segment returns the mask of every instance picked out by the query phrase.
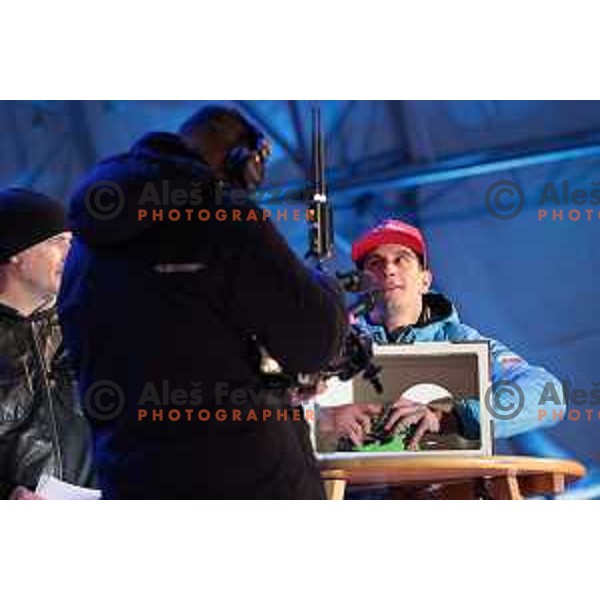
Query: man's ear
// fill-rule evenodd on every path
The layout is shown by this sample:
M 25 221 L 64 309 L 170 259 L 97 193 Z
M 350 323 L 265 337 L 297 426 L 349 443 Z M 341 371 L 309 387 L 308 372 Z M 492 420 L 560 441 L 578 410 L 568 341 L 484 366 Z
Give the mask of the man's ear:
M 424 269 L 422 273 L 422 278 L 421 293 L 426 293 L 430 290 L 433 279 L 432 272 L 426 269 Z
M 20 254 L 18 254 L 11 257 L 10 257 L 6 264 L 7 267 L 11 267 L 13 270 L 15 269 L 19 270 L 23 262 L 23 259 Z

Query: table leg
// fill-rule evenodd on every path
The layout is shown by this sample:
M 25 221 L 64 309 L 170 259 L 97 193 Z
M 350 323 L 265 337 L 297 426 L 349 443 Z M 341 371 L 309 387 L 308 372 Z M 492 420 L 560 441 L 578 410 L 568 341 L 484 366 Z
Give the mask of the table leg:
M 550 494 L 557 495 L 565 492 L 565 479 L 564 474 L 558 473 L 542 473 L 544 474 L 527 475 L 520 477 L 520 488 L 524 497 L 545 495 Z
M 509 474 L 491 478 L 488 482 L 487 489 L 490 495 L 490 499 L 495 500 L 519 500 L 523 499 L 520 488 L 517 476 L 509 473 Z
M 344 499 L 346 484 L 346 480 L 342 479 L 325 479 L 323 483 L 325 490 L 326 498 L 329 500 L 342 500 Z

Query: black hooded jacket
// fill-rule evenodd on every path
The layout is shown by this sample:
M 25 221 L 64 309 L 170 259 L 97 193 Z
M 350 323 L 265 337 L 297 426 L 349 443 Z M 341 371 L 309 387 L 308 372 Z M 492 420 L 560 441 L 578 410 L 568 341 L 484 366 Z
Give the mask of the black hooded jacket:
M 94 430 L 97 465 L 105 498 L 321 498 L 323 494 L 305 422 L 288 408 L 274 418 L 248 420 L 250 409 L 262 409 L 264 383 L 258 376 L 255 339 L 289 373 L 315 373 L 339 352 L 347 327 L 344 306 L 339 289 L 299 261 L 269 220 L 246 221 L 245 217 L 258 207 L 248 201 L 234 207 L 228 195 L 221 197 L 209 167 L 173 134 L 148 134 L 127 153 L 100 163 L 73 196 L 70 217 L 75 240 L 66 264 L 60 307 L 66 342 L 77 363 L 82 390 Z M 202 208 L 212 212 L 209 220 L 154 221 L 139 219 L 140 198 L 145 209 L 174 207 L 164 204 L 174 197 L 190 197 L 202 188 Z M 90 190 L 108 181 L 112 187 L 114 217 L 98 219 L 90 209 Z M 179 410 L 182 417 L 176 422 L 167 418 L 169 409 Z M 210 418 L 202 422 L 195 416 L 200 408 L 208 411 Z M 216 220 L 216 209 L 227 208 L 227 219 Z M 228 410 L 225 420 L 216 420 L 216 409 Z M 185 409 L 194 409 L 191 422 L 183 417 Z M 162 205 L 143 202 L 158 195 Z M 241 410 L 242 420 L 234 420 L 233 409 Z M 242 218 L 234 221 L 233 208 L 240 211 Z
M 69 367 L 61 342 L 61 336 L 57 315 L 54 309 L 36 313 L 29 317 L 23 317 L 16 310 L 0 304 L 0 498 L 7 498 L 16 486 L 24 486 L 34 491 L 41 474 L 48 474 L 74 484 L 89 487 L 94 484 L 92 466 L 91 441 L 89 429 L 75 395 L 73 372 Z

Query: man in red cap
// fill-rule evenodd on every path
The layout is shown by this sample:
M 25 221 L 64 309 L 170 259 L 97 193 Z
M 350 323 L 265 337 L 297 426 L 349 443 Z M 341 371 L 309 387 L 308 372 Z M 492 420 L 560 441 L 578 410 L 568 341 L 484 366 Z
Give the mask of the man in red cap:
M 391 344 L 444 341 L 459 342 L 486 340 L 490 343 L 492 384 L 507 381 L 519 386 L 526 398 L 522 411 L 512 419 L 496 420 L 494 431 L 497 438 L 510 437 L 538 427 L 551 425 L 558 422 L 554 419 L 539 420 L 539 401 L 546 387 L 550 383 L 559 402 L 564 405 L 562 386 L 559 381 L 543 368 L 532 366 L 500 342 L 484 337 L 476 330 L 460 322 L 458 315 L 452 304 L 445 296 L 430 291 L 433 277 L 429 269 L 426 243 L 420 230 L 400 220 L 389 219 L 368 232 L 352 245 L 352 258 L 360 271 L 367 272 L 376 283 L 378 292 L 376 305 L 370 314 L 359 318 L 357 326 L 369 334 L 376 344 Z M 386 430 L 411 426 L 417 427 L 408 447 L 414 450 L 426 432 L 459 431 L 465 438 L 479 438 L 479 399 L 469 399 L 456 403 L 452 411 L 445 412 L 400 397 L 387 421 Z M 373 405 L 351 404 L 320 409 L 320 430 L 341 437 L 348 437 L 354 445 L 361 445 L 371 425 L 371 416 L 381 408 Z

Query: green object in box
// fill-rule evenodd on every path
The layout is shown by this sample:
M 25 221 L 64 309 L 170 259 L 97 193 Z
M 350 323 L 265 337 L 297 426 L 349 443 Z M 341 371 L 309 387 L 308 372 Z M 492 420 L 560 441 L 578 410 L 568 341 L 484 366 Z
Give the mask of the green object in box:
M 370 443 L 355 447 L 354 451 L 359 452 L 401 452 L 407 449 L 403 438 L 399 436 L 394 436 L 389 441 Z
M 337 450 L 344 452 L 367 452 L 371 453 L 394 452 L 404 452 L 408 451 L 409 441 L 415 433 L 417 428 L 415 424 L 388 432 L 385 431 L 385 425 L 390 411 L 392 407 L 388 407 L 383 416 L 372 419 L 372 428 L 371 433 L 367 435 L 363 444 L 356 447 L 348 437 L 341 438 L 338 442 Z M 417 446 L 416 451 L 422 449 Z
M 411 426 L 399 432 L 385 436 L 378 434 L 373 439 L 362 445 L 354 447 L 352 451 L 361 452 L 403 452 L 408 450 L 408 444 L 410 439 L 414 434 L 416 430 L 416 426 Z M 418 446 L 416 450 L 420 449 Z

